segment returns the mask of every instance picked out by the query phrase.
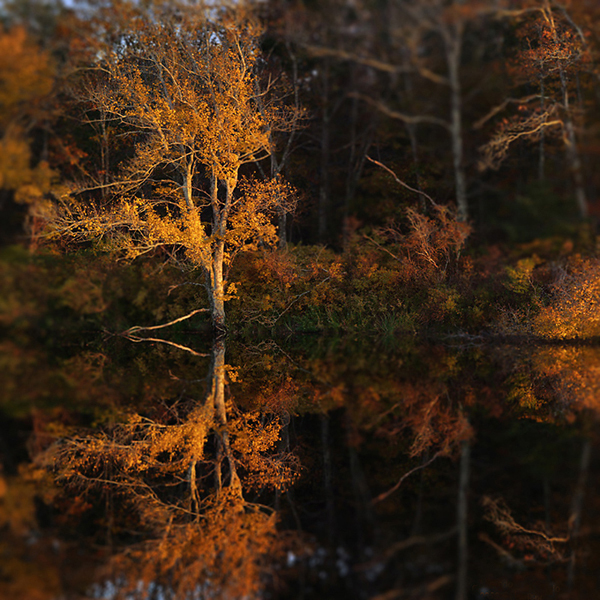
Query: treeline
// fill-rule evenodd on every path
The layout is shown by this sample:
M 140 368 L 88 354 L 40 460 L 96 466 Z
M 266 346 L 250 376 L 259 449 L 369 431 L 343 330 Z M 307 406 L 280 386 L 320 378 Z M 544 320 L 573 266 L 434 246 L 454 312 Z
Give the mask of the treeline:
M 384 2 L 333 0 L 319 2 L 271 0 L 250 6 L 261 27 L 258 35 L 260 55 L 253 67 L 256 77 L 276 98 L 281 116 L 289 116 L 288 126 L 270 129 L 266 151 L 243 164 L 241 174 L 258 178 L 282 176 L 296 188 L 298 200 L 292 213 L 272 217 L 278 222 L 280 238 L 291 242 L 320 243 L 340 249 L 357 229 L 405 224 L 407 207 L 427 214 L 435 204 L 456 206 L 458 220 L 468 220 L 486 241 L 520 241 L 562 232 L 572 224 L 595 216 L 598 181 L 595 167 L 599 86 L 597 57 L 600 28 L 600 7 L 584 0 L 573 0 L 565 4 L 548 0 L 390 1 Z M 108 202 L 115 173 L 132 158 L 143 136 L 107 115 L 109 108 L 82 91 L 86 70 L 97 63 L 109 42 L 118 50 L 121 23 L 136 20 L 136 6 L 125 2 L 71 3 L 16 0 L 3 4 L 0 49 L 0 190 L 4 239 L 13 239 L 24 221 L 31 237 L 42 227 L 43 206 L 61 196 L 65 182 L 95 181 L 94 201 Z M 182 4 L 153 2 L 146 8 L 162 19 L 168 10 L 176 21 L 187 8 Z

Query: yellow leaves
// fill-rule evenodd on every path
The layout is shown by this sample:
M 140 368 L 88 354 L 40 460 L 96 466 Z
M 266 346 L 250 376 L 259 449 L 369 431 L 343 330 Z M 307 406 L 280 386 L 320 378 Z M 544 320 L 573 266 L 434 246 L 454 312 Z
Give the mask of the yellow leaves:
M 524 294 L 531 290 L 532 286 L 532 281 L 531 277 L 534 269 L 541 261 L 537 256 L 520 259 L 515 266 L 507 266 L 505 270 L 509 280 L 505 284 L 508 289 L 517 294 Z
M 284 491 L 299 477 L 300 467 L 297 457 L 287 454 L 272 454 L 279 440 L 282 426 L 279 418 L 273 415 L 265 415 L 258 411 L 253 412 L 237 413 L 229 420 L 229 431 L 232 450 L 236 453 L 237 459 L 244 470 L 243 482 L 246 487 L 258 490 L 266 487 Z
M 78 241 L 93 239 L 131 259 L 160 248 L 179 261 L 184 257 L 193 266 L 201 267 L 209 283 L 213 321 L 222 328 L 224 320 L 223 300 L 234 296 L 234 286 L 224 295 L 223 273 L 239 252 L 275 243 L 277 238 L 272 216 L 288 211 L 295 201 L 293 190 L 278 178 L 270 182 L 254 182 L 238 187 L 240 167 L 266 158 L 271 150 L 270 136 L 277 128 L 278 115 L 263 99 L 255 63 L 259 54 L 259 41 L 242 7 L 223 12 L 216 21 L 191 7 L 163 21 L 144 8 L 130 8 L 135 16 L 117 24 L 121 27 L 114 39 L 123 39 L 122 44 L 100 53 L 81 89 L 90 122 L 123 126 L 123 130 L 135 137 L 134 155 L 117 174 L 102 171 L 97 179 L 61 197 L 54 212 L 46 212 L 51 233 Z M 102 205 L 96 202 L 101 189 Z M 84 207 L 81 197 L 90 204 Z
M 227 284 L 226 292 L 225 292 L 224 296 L 224 300 L 227 301 L 233 299 L 238 298 L 238 285 L 240 284 L 233 282 Z
M 509 380 L 510 389 L 507 395 L 507 401 L 515 403 L 522 409 L 526 411 L 532 411 L 533 413 L 541 407 L 542 401 L 536 395 L 532 381 L 528 374 L 524 373 L 518 373 Z
M 35 168 L 31 168 L 31 150 L 22 132 L 17 128 L 12 127 L 0 140 L 0 188 L 16 191 L 15 199 L 20 202 L 30 204 L 40 200 L 50 188 L 54 175 L 47 163 L 42 162 Z

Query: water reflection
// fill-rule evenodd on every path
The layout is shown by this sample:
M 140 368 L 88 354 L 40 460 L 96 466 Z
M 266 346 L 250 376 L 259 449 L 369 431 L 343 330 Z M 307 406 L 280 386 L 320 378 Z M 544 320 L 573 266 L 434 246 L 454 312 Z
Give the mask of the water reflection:
M 112 592 L 117 596 L 147 598 L 159 592 L 163 598 L 196 598 L 213 597 L 234 598 L 255 597 L 264 585 L 265 576 L 282 557 L 285 547 L 277 533 L 275 512 L 264 504 L 247 500 L 247 492 L 254 491 L 263 494 L 270 489 L 284 491 L 295 479 L 297 466 L 292 456 L 276 449 L 282 422 L 277 415 L 254 411 L 240 411 L 226 394 L 225 343 L 219 340 L 212 349 L 203 399 L 181 396 L 177 402 L 147 414 L 132 412 L 125 421 L 108 428 L 61 440 L 46 451 L 41 459 L 51 462 L 57 481 L 67 493 L 103 494 L 110 498 L 109 519 L 111 529 L 126 527 L 132 539 L 112 560 Z
M 98 597 L 231 598 L 480 598 L 562 594 L 567 598 L 592 597 L 596 579 L 595 503 L 600 499 L 596 471 L 599 352 L 595 347 L 555 346 L 508 348 L 421 346 L 387 347 L 312 338 L 284 347 L 272 342 L 248 346 L 231 342 L 226 361 L 225 344 L 219 341 L 203 359 L 170 347 L 143 348 L 118 340 L 88 348 L 48 348 L 4 343 L 1 361 L 3 426 L 0 520 L 4 536 L 0 596 L 26 598 L 76 597 L 94 592 Z M 43 581 L 27 577 L 32 562 Z

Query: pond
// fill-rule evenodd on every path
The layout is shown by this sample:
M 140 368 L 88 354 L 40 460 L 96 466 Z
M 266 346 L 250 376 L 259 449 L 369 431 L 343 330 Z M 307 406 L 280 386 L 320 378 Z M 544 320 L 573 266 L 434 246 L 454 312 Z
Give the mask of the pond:
M 522 598 L 591 598 L 598 588 L 599 559 L 598 412 L 600 405 L 600 349 L 592 345 L 497 345 L 478 338 L 451 338 L 428 344 L 412 338 L 368 340 L 302 336 L 279 341 L 226 339 L 211 345 L 207 337 L 181 335 L 174 344 L 136 343 L 117 337 L 74 339 L 59 333 L 40 342 L 26 336 L 3 340 L 0 346 L 1 472 L 0 485 L 0 597 L 10 599 L 107 598 L 302 598 L 451 599 Z

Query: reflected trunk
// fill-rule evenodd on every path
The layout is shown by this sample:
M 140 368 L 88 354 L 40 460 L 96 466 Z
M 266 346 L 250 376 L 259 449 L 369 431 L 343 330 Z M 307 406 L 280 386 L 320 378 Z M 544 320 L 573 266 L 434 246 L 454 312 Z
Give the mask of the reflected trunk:
M 228 429 L 225 396 L 225 340 L 216 340 L 212 350 L 212 358 L 208 376 L 209 392 L 205 403 L 212 407 L 215 413 L 215 420 L 217 424 L 217 433 L 218 437 L 217 448 L 217 457 L 215 469 L 215 480 L 217 495 L 222 492 L 224 483 L 241 498 L 242 494 L 241 483 L 237 471 L 234 457 L 230 445 L 230 439 Z M 224 460 L 226 460 L 228 469 L 227 476 L 223 478 Z
M 465 441 L 462 445 L 460 464 L 460 469 L 458 495 L 457 512 L 458 540 L 458 566 L 457 581 L 456 600 L 466 600 L 468 593 L 467 581 L 468 573 L 468 498 L 469 476 L 471 447 L 469 442 Z
M 582 510 L 591 457 L 591 440 L 588 438 L 583 441 L 580 459 L 578 479 L 572 501 L 570 518 L 569 519 L 569 535 L 571 543 L 571 552 L 568 570 L 568 586 L 570 590 L 573 585 L 575 576 L 576 558 L 579 533 L 580 533 Z

